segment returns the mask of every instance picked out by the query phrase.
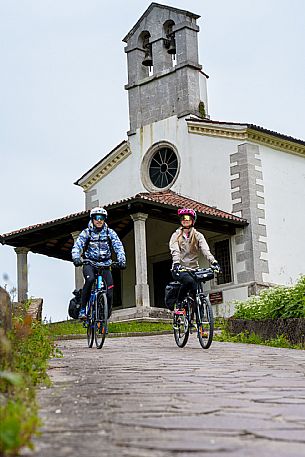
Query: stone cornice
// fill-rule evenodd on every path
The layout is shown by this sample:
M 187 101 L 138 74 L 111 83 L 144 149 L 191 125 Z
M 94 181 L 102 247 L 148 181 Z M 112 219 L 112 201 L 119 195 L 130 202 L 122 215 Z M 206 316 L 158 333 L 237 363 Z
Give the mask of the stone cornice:
M 127 84 L 123 87 L 127 90 L 150 83 L 155 80 L 165 77 L 174 73 L 186 67 L 192 68 L 201 72 L 203 66 L 199 64 L 191 61 L 186 61 L 179 64 L 172 68 L 163 70 L 163 71 L 147 77 L 142 80 L 128 84 Z M 203 74 L 206 76 L 208 75 Z
M 95 184 L 103 178 L 109 173 L 127 157 L 131 154 L 131 151 L 128 143 L 125 143 L 115 150 L 108 156 L 95 168 L 83 179 L 77 183 L 83 188 L 85 192 L 91 189 L 94 184 Z
M 262 132 L 250 127 L 245 124 L 238 125 L 228 124 L 206 124 L 199 122 L 187 121 L 188 129 L 189 133 L 197 134 L 206 136 L 223 137 L 236 140 L 248 141 L 270 147 L 274 149 L 292 153 L 298 155 L 305 157 L 305 146 L 292 140 L 285 139 L 271 133 Z

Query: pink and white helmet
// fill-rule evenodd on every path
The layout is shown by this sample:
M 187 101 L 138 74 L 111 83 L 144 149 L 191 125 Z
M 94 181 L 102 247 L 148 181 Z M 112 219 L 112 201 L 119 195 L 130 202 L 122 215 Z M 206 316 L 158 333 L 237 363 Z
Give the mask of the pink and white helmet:
M 183 209 L 178 209 L 178 214 L 179 218 L 184 215 L 190 215 L 194 222 L 195 222 L 197 218 L 196 211 L 192 209 L 188 208 L 181 208 Z

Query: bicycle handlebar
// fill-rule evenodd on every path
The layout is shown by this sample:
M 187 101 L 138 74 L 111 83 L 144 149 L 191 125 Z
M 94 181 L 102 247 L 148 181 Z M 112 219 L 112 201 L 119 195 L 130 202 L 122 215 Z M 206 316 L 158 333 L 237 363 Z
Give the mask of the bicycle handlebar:
M 89 259 L 85 259 L 82 261 L 82 265 L 84 265 L 89 264 L 102 269 L 104 268 L 107 269 L 109 268 L 114 269 L 121 269 L 120 265 L 119 267 L 119 262 L 112 262 L 112 264 L 108 266 L 97 265 L 98 262 L 93 261 Z
M 193 268 L 181 266 L 178 271 L 183 271 L 191 273 L 200 272 L 204 272 L 209 273 L 213 272 L 214 274 L 215 272 L 218 273 L 212 267 L 206 268 Z M 170 270 L 173 271 L 173 269 Z
M 215 276 L 216 271 L 212 268 L 186 268 L 182 267 L 181 269 L 177 270 L 177 272 L 186 272 L 190 274 L 196 281 L 201 282 L 205 282 L 210 280 L 214 278 Z

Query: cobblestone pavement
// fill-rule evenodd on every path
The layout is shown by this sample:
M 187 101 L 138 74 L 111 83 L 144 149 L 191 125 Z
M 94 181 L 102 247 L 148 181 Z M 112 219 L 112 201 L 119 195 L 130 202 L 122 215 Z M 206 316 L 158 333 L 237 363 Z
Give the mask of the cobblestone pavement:
M 297 457 L 305 455 L 305 352 L 301 351 L 260 346 L 213 342 L 209 350 L 202 350 L 194 334 L 184 349 L 177 348 L 172 335 L 129 338 L 107 339 L 103 350 L 87 349 L 85 340 L 62 341 L 58 344 L 64 354 L 64 358 L 51 360 L 50 373 L 54 387 L 40 390 L 39 395 L 43 423 L 42 434 L 35 442 L 36 452 L 24 451 L 23 455 L 46 457 L 90 456 L 94 455 L 140 457 L 190 456 L 235 457 L 261 457 L 273 455 Z

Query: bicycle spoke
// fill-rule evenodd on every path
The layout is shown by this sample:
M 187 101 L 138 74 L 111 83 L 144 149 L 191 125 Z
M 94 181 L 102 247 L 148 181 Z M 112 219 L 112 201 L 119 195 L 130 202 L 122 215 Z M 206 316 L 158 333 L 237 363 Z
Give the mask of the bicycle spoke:
M 94 324 L 92 316 L 92 305 L 91 305 L 88 311 L 87 322 L 86 324 L 87 328 L 87 339 L 88 347 L 91 348 L 93 344 L 94 336 Z
M 96 318 L 94 328 L 95 341 L 97 349 L 101 349 L 104 343 L 107 331 L 107 321 L 108 315 L 107 298 L 105 293 L 100 293 L 97 298 L 96 311 Z
M 175 341 L 178 347 L 183 348 L 186 344 L 188 340 L 189 336 L 189 313 L 187 309 L 184 309 L 184 314 L 182 315 L 176 315 L 174 312 L 173 323 L 174 335 Z
M 205 298 L 200 298 L 200 302 L 197 306 L 197 333 L 200 344 L 204 349 L 208 349 L 211 344 L 213 339 L 214 325 L 214 321 L 212 308 L 210 302 Z

